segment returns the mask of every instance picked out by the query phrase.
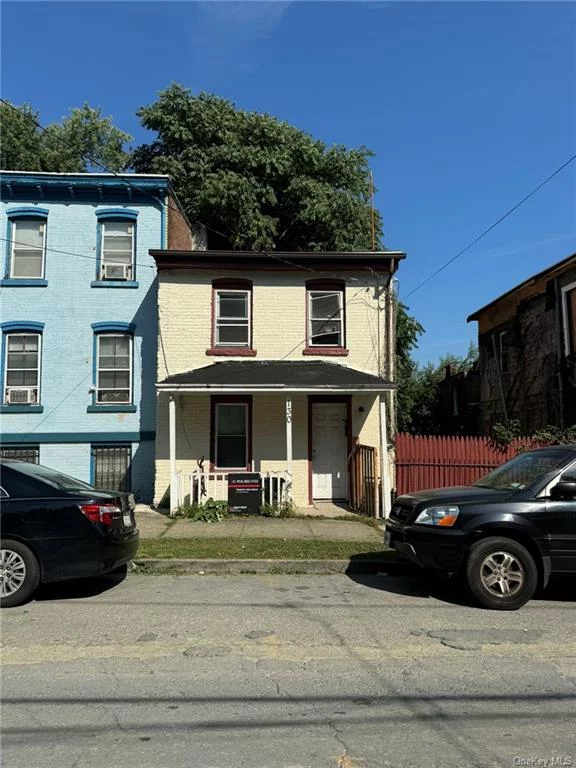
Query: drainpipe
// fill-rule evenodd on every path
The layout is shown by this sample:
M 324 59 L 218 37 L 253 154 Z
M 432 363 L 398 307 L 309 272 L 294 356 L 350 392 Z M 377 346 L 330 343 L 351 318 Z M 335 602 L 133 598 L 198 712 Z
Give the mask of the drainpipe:
M 496 367 L 498 383 L 505 421 L 508 422 L 508 412 L 506 402 L 501 368 L 500 363 L 500 358 L 498 354 L 496 346 L 496 342 L 494 333 L 492 333 L 491 336 L 492 345 Z

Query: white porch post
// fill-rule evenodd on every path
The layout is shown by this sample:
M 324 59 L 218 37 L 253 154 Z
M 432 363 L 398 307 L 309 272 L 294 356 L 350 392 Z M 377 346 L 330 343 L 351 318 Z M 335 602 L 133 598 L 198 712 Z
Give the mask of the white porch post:
M 171 517 L 175 513 L 179 506 L 177 474 L 176 469 L 176 402 L 174 396 L 170 396 L 169 403 L 169 449 L 170 471 L 170 513 Z
M 382 512 L 384 517 L 388 518 L 391 508 L 390 466 L 388 450 L 387 422 L 386 401 L 386 394 L 380 394 L 380 432 L 381 454 L 381 470 L 382 492 Z
M 286 422 L 286 467 L 289 478 L 288 482 L 292 484 L 293 460 L 293 446 L 292 423 L 292 402 L 291 395 L 287 395 L 286 398 L 285 410 Z

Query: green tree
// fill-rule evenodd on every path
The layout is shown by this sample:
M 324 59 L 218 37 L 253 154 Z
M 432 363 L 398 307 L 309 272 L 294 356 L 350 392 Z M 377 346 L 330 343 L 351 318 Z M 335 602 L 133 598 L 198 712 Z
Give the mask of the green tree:
M 341 146 L 329 147 L 293 126 L 267 114 L 244 111 L 225 99 L 204 92 L 196 96 L 181 85 L 173 84 L 160 93 L 156 102 L 137 111 L 143 126 L 158 133 L 153 143 L 141 146 L 134 153 L 133 164 L 136 171 L 167 173 L 171 176 L 180 199 L 190 218 L 201 221 L 221 234 L 208 233 L 210 247 L 229 247 L 237 249 L 321 250 L 362 250 L 371 248 L 370 179 L 368 162 L 373 153 L 364 147 L 349 150 Z M 380 216 L 375 214 L 376 243 L 380 242 L 382 228 Z
M 42 170 L 40 160 L 40 133 L 33 121 L 38 121 L 38 115 L 29 104 L 25 104 L 16 109 L 10 105 L 0 101 L 0 128 L 1 132 L 0 153 L 0 167 L 5 170 L 19 170 L 38 171 Z
M 125 143 L 131 140 L 130 136 L 114 126 L 110 117 L 103 117 L 99 108 L 93 108 L 86 104 L 82 107 L 72 109 L 70 114 L 59 122 L 50 124 L 43 130 L 34 123 L 40 123 L 38 113 L 28 104 L 18 107 L 2 102 L 0 106 L 0 118 L 2 130 L 1 153 L 1 167 L 6 170 L 20 170 L 54 172 L 79 172 L 108 170 L 114 172 L 122 171 L 129 165 L 130 156 L 124 149 Z
M 424 332 L 423 326 L 413 317 L 408 312 L 408 308 L 402 302 L 398 302 L 396 317 L 396 370 L 397 392 L 397 427 L 400 432 L 411 431 L 413 412 L 417 403 L 422 397 L 418 365 L 414 360 L 412 356 L 413 351 L 417 348 L 419 336 Z

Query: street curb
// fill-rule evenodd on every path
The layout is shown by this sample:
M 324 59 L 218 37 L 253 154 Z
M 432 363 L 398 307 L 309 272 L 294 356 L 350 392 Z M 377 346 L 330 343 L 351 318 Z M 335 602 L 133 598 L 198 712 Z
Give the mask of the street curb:
M 353 573 L 376 573 L 398 563 L 395 553 L 391 552 L 386 557 L 354 559 L 317 559 L 313 560 L 299 559 L 235 559 L 223 560 L 215 559 L 137 558 L 133 562 L 133 572 L 152 573 L 228 574 L 267 573 L 322 574 Z

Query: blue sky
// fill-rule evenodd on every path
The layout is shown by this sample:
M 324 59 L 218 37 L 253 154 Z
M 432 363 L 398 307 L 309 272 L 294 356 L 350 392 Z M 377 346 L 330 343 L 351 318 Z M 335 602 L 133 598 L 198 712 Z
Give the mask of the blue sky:
M 2 96 L 16 103 L 28 102 L 38 109 L 44 123 L 56 120 L 85 101 L 100 107 L 139 142 L 150 137 L 138 124 L 135 109 L 154 100 L 157 92 L 173 81 L 229 98 L 245 109 L 270 112 L 327 142 L 368 146 L 376 152 L 372 167 L 378 188 L 377 203 L 384 217 L 386 245 L 409 253 L 398 274 L 402 297 L 481 232 L 576 151 L 576 5 L 566 2 L 249 2 L 3 2 L 2 7 Z M 477 327 L 465 324 L 467 315 L 525 278 L 576 251 L 576 166 L 575 162 L 519 210 L 449 268 L 408 299 L 410 309 L 427 329 L 416 356 L 423 362 L 449 352 L 464 355 Z

